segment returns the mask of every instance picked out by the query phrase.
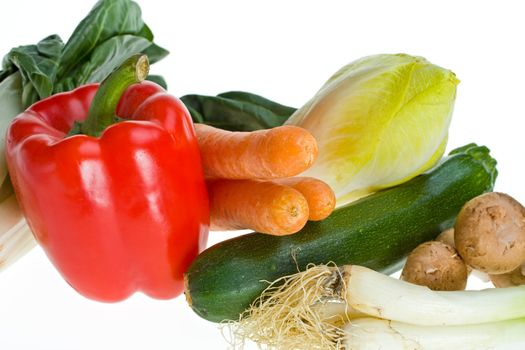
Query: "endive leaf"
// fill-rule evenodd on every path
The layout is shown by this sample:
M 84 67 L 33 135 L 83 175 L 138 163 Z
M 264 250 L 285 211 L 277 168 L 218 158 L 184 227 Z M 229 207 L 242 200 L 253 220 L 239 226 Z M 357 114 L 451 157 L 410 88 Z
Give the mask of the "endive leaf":
M 304 127 L 316 137 L 319 147 L 319 157 L 313 167 L 303 174 L 319 178 L 332 186 L 336 194 L 339 206 L 375 191 L 402 183 L 432 167 L 441 157 L 445 149 L 458 81 L 452 72 L 432 64 L 420 57 L 405 55 L 378 55 L 363 58 L 344 67 L 333 75 L 312 99 L 294 114 L 286 123 Z

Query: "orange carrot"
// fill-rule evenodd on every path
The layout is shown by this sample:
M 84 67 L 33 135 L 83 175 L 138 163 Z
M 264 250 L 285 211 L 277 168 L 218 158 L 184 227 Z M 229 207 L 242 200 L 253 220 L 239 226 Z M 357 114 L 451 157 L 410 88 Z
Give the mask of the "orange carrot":
M 220 179 L 207 181 L 210 202 L 211 230 L 226 230 L 249 229 L 259 232 L 274 235 L 287 235 L 297 232 L 306 224 L 309 214 L 308 203 L 302 194 L 293 188 L 268 181 L 252 180 L 231 180 Z
M 195 124 L 196 131 L 203 164 L 204 172 L 207 178 L 244 179 L 270 179 L 294 176 L 309 168 L 316 159 L 318 151 L 316 140 L 307 130 L 294 126 L 282 126 L 270 129 L 247 132 L 231 132 L 200 124 Z
M 302 193 L 308 202 L 309 210 L 309 220 L 316 221 L 322 220 L 329 216 L 333 211 L 336 204 L 336 200 L 334 192 L 329 186 L 329 185 L 322 181 L 311 177 L 290 177 L 292 178 L 287 178 L 275 180 L 273 181 L 279 184 L 291 187 Z

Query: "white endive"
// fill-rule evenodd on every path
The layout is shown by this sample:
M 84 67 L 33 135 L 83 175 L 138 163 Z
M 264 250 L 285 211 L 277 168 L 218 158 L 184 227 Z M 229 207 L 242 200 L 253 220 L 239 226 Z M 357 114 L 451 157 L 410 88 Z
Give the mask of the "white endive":
M 347 65 L 334 74 L 322 87 L 313 98 L 291 116 L 287 123 L 305 128 L 316 137 L 319 147 L 319 156 L 315 164 L 304 175 L 319 178 L 326 182 L 333 188 L 339 206 L 381 189 L 402 183 L 432 167 L 442 156 L 445 150 L 458 80 L 452 72 L 432 64 L 423 58 L 404 54 L 392 55 L 385 54 L 365 57 Z

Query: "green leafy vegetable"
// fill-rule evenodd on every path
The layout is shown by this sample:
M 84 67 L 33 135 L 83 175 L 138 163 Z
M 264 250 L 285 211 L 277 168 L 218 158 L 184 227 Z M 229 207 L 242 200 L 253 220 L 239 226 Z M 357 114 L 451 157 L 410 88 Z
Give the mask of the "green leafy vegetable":
M 149 47 L 151 43 L 144 38 L 127 34 L 112 37 L 95 48 L 92 53 L 89 61 L 87 61 L 73 69 L 71 71 L 67 78 L 61 81 L 57 87 L 57 91 L 70 90 L 75 87 L 87 83 L 100 82 L 122 63 L 127 58 L 136 53 L 145 51 Z
M 295 108 L 285 106 L 255 94 L 244 92 L 233 91 L 220 94 L 216 96 L 190 95 L 183 96 L 181 99 L 191 113 L 194 122 L 206 124 L 223 129 L 234 131 L 251 131 L 270 128 L 282 125 L 295 111 Z
M 27 45 L 14 48 L 4 57 L 2 66 L 3 69 L 0 73 L 0 80 L 3 80 L 15 72 L 19 70 L 22 80 L 22 101 L 24 108 L 37 100 L 50 96 L 52 94 L 58 63 L 63 45 L 62 40 L 56 35 L 52 35 L 47 37 L 35 45 Z
M 147 78 L 147 80 L 155 83 L 161 86 L 165 89 L 167 89 L 167 84 L 165 80 L 162 76 L 158 75 L 149 75 Z
M 75 71 L 77 66 L 82 65 L 86 62 L 90 61 L 90 57 L 93 51 L 100 45 L 118 35 L 131 35 L 143 38 L 148 41 L 153 45 L 153 35 L 150 29 L 142 20 L 140 7 L 135 2 L 127 0 L 102 0 L 97 3 L 84 20 L 82 20 L 73 33 L 62 53 L 62 62 L 58 71 L 58 76 L 59 80 L 71 75 L 71 71 Z M 156 57 L 150 57 L 151 64 L 167 55 L 167 51 L 155 45 Z
M 81 21 L 65 45 L 58 35 L 50 35 L 35 45 L 27 45 L 14 48 L 4 57 L 0 77 L 0 82 L 16 71 L 20 72 L 22 79 L 22 106 L 26 107 L 39 100 L 58 92 L 66 91 L 87 83 L 100 81 L 132 54 L 141 52 L 149 55 L 150 62 L 154 63 L 166 56 L 168 51 L 153 43 L 153 35 L 150 29 L 142 20 L 140 8 L 135 2 L 127 0 L 100 0 L 85 18 Z

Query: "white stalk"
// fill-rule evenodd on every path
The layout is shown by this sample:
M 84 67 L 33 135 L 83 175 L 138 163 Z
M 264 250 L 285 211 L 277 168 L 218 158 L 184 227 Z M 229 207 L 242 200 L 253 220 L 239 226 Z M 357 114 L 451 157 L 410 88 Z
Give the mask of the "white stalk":
M 344 271 L 347 289 L 346 300 L 349 306 L 363 313 L 379 318 L 412 324 L 432 326 L 445 325 L 459 325 L 487 323 L 519 318 L 525 318 L 525 286 L 494 289 L 488 289 L 480 291 L 457 291 L 439 292 L 390 277 L 366 268 L 358 266 L 347 266 Z
M 354 320 L 345 327 L 345 341 L 347 349 L 358 350 L 407 350 L 440 350 L 444 349 L 465 350 L 520 350 L 524 348 L 525 340 L 525 319 L 520 319 L 476 325 L 450 326 L 418 326 L 392 321 L 369 318 Z
M 1 271 L 24 255 L 36 245 L 36 242 L 21 212 L 15 197 L 14 194 L 9 197 L 0 203 L 0 271 Z
M 2 107 L 0 111 L 0 272 L 34 247 L 36 243 L 25 221 L 11 189 L 7 188 L 6 181 L 8 174 L 5 159 L 5 138 L 8 127 L 15 116 L 23 111 L 21 100 L 22 89 L 20 72 L 16 72 L 0 83 L 0 104 Z M 8 192 L 12 194 L 7 198 Z

